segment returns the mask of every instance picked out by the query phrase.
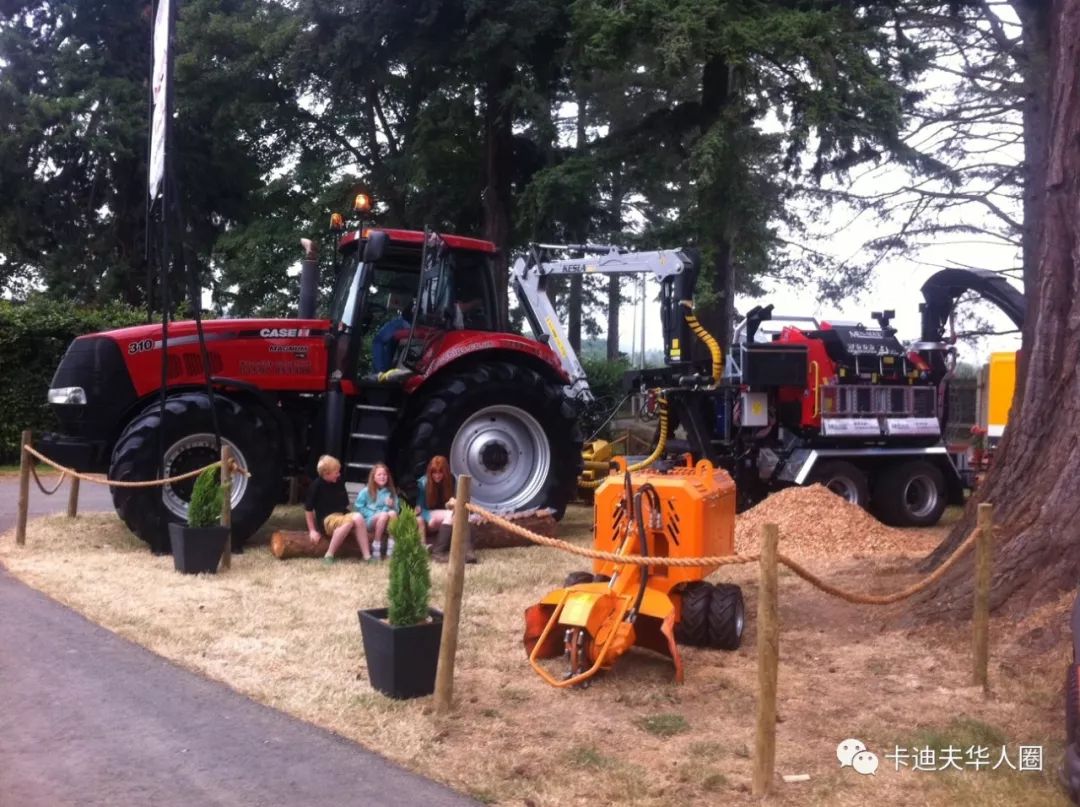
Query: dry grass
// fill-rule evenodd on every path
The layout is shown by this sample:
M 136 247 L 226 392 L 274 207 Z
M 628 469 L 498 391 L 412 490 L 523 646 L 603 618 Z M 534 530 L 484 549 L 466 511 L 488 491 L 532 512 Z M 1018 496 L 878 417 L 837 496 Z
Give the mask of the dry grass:
M 175 575 L 170 558 L 155 558 L 110 515 L 88 515 L 73 523 L 58 516 L 31 522 L 26 547 L 15 547 L 11 532 L 0 538 L 0 559 L 14 574 L 102 624 L 164 656 L 222 682 L 261 702 L 328 728 L 485 802 L 511 805 L 615 804 L 757 804 L 749 795 L 756 684 L 755 641 L 756 569 L 746 566 L 722 570 L 723 577 L 744 586 L 750 619 L 744 647 L 735 653 L 685 649 L 686 685 L 674 686 L 668 660 L 634 651 L 589 689 L 556 692 L 531 673 L 522 649 L 523 610 L 583 563 L 575 557 L 539 548 L 488 551 L 468 572 L 456 680 L 457 713 L 443 721 L 431 714 L 429 698 L 399 703 L 375 694 L 367 680 L 355 610 L 384 604 L 387 569 L 346 561 L 326 568 L 317 560 L 276 561 L 262 544 L 234 558 L 232 572 L 214 578 Z M 787 573 L 780 581 L 782 627 L 777 774 L 809 773 L 810 782 L 777 785 L 776 805 L 932 804 L 937 805 L 1067 805 L 1053 781 L 1060 754 L 1060 677 L 1067 657 L 1061 629 L 1068 604 L 1063 600 L 1014 626 L 994 622 L 993 696 L 988 699 L 970 685 L 968 625 L 910 632 L 893 628 L 895 614 L 829 599 Z M 1046 746 L 1046 774 L 1009 772 L 923 773 L 895 770 L 882 756 L 895 745 L 963 740 L 973 733 Z M 911 560 L 941 536 L 941 530 L 912 535 L 911 554 L 874 555 L 857 560 L 844 549 L 814 560 L 812 567 L 854 589 L 892 589 L 912 582 Z M 883 759 L 877 777 L 863 777 L 836 765 L 835 746 L 846 737 L 859 737 Z M 564 522 L 563 537 L 588 543 L 591 512 L 575 507 Z M 299 512 L 282 510 L 261 536 L 278 524 L 299 525 Z M 444 597 L 445 567 L 434 567 L 434 604 Z

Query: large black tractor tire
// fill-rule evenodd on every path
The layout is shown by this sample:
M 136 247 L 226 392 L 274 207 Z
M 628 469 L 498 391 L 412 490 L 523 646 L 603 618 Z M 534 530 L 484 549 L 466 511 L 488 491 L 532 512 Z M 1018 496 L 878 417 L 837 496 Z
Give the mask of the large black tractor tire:
M 110 479 L 121 481 L 157 480 L 162 445 L 166 456 L 165 477 L 175 476 L 207 465 L 220 457 L 214 441 L 214 430 L 209 398 L 205 394 L 191 392 L 167 398 L 163 438 L 158 442 L 162 420 L 156 407 L 146 410 L 127 425 L 114 447 L 109 473 Z M 232 497 L 232 542 L 234 551 L 240 551 L 248 538 L 267 521 L 279 497 L 283 468 L 274 426 L 266 414 L 256 409 L 248 409 L 228 398 L 214 396 L 222 440 L 231 446 L 239 464 L 252 472 L 249 478 L 234 475 Z M 189 479 L 172 485 L 136 488 L 114 487 L 112 493 L 115 510 L 129 529 L 148 544 L 155 553 L 169 553 L 168 523 L 186 523 L 187 505 L 195 479 Z
M 695 581 L 686 584 L 682 591 L 681 612 L 679 621 L 675 627 L 675 638 L 678 643 L 693 646 L 709 646 L 709 619 L 713 586 L 705 581 Z
M 740 587 L 733 584 L 718 584 L 712 590 L 708 618 L 708 645 L 721 650 L 737 650 L 741 644 L 745 623 L 745 605 Z
M 866 473 L 855 465 L 845 461 L 834 460 L 824 462 L 814 468 L 810 478 L 810 482 L 822 484 L 832 492 L 849 502 L 865 509 L 868 505 L 870 500 L 870 484 Z
M 882 521 L 893 526 L 908 527 L 924 527 L 936 525 L 948 504 L 944 476 L 941 470 L 931 463 L 921 460 L 917 460 L 881 469 L 875 484 L 873 500 L 876 513 Z
M 471 475 L 471 502 L 491 510 L 517 511 L 541 507 L 554 508 L 555 519 L 560 519 L 574 494 L 582 467 L 582 439 L 574 406 L 564 398 L 562 385 L 547 380 L 532 369 L 504 361 L 469 366 L 447 379 L 425 397 L 405 439 L 406 450 L 399 472 L 407 476 L 406 484 L 422 476 L 432 455 L 447 455 L 453 473 Z

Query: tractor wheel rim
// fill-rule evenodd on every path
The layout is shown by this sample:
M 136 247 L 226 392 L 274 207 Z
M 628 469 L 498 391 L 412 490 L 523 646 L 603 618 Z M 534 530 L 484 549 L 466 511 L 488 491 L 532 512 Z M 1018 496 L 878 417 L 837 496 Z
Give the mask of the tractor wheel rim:
M 827 489 L 849 502 L 853 504 L 860 504 L 858 489 L 853 480 L 846 477 L 834 477 L 826 483 Z
M 472 478 L 471 498 L 479 506 L 509 511 L 519 509 L 531 501 L 543 488 L 551 467 L 551 450 L 543 428 L 531 414 L 517 407 L 506 405 L 497 405 L 484 408 L 472 414 L 460 427 L 452 442 L 449 458 L 453 474 L 469 474 Z
M 907 507 L 912 516 L 920 518 L 927 516 L 937 507 L 939 494 L 937 487 L 929 477 L 920 475 L 911 478 L 904 487 L 904 500 Z
M 202 467 L 220 459 L 220 453 L 217 449 L 215 437 L 212 433 L 197 433 L 184 436 L 166 450 L 163 464 L 165 478 L 182 474 Z M 186 520 L 191 493 L 195 479 L 162 486 L 163 501 L 168 511 L 179 519 Z M 230 501 L 230 505 L 234 510 L 243 498 L 248 484 L 248 478 L 238 472 L 233 474 Z M 223 437 L 222 444 L 230 447 L 237 463 L 244 468 L 248 467 L 246 458 L 236 445 Z
M 735 628 L 735 634 L 737 638 L 741 638 L 744 632 L 745 618 L 745 611 L 743 603 L 739 602 L 736 607 L 735 620 L 734 618 Z

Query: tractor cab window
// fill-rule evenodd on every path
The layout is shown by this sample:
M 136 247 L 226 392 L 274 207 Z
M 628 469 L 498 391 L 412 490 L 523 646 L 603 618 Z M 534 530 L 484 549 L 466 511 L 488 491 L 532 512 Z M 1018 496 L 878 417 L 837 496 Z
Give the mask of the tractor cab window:
M 351 330 L 360 323 L 360 312 L 365 300 L 365 282 L 370 266 L 360 261 L 360 250 L 356 249 L 343 261 L 337 277 L 337 283 L 331 308 L 331 319 L 337 330 Z
M 419 292 L 418 325 L 441 330 L 463 329 L 478 330 L 495 330 L 494 298 L 487 256 L 476 252 L 446 248 L 445 244 L 436 239 L 436 244 L 429 246 Z

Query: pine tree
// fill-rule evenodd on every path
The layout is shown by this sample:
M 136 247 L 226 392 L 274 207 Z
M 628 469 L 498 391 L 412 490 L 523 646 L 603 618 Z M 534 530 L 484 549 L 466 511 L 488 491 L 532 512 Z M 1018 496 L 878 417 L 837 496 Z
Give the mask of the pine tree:
M 427 551 L 422 542 L 415 510 L 404 503 L 389 531 L 395 542 L 393 553 L 390 560 L 388 598 L 389 602 L 388 622 L 392 625 L 405 626 L 419 624 L 427 618 L 430 589 L 430 563 Z

